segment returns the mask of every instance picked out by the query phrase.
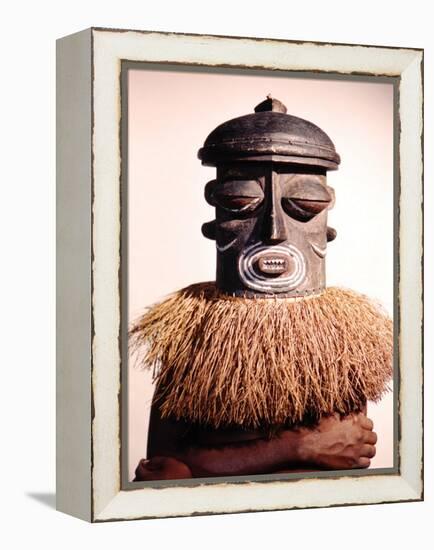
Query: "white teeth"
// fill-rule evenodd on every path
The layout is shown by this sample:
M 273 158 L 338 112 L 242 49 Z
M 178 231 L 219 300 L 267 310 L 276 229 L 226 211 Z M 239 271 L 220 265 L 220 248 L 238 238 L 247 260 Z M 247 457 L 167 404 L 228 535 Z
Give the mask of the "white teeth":
M 280 259 L 271 259 L 267 260 L 264 260 L 264 264 L 268 266 L 275 266 L 273 265 L 283 266 L 284 264 L 284 260 Z

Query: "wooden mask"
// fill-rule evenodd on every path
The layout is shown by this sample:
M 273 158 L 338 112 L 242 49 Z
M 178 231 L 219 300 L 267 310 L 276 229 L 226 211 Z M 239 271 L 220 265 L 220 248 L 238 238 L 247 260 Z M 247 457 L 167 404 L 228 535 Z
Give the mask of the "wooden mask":
M 205 196 L 207 202 L 216 208 L 216 219 L 203 225 L 202 231 L 205 236 L 216 240 L 217 254 L 217 286 L 224 292 L 248 297 L 265 296 L 295 297 L 317 294 L 325 287 L 325 261 L 327 242 L 334 239 L 336 232 L 327 226 L 327 211 L 334 205 L 334 191 L 326 182 L 326 170 L 337 167 L 339 159 L 328 136 L 321 130 L 307 121 L 286 114 L 286 109 L 279 101 L 269 98 L 256 108 L 258 112 L 225 123 L 210 134 L 199 154 L 204 164 L 217 166 L 217 177 L 206 185 Z M 270 109 L 260 109 L 265 103 Z M 320 158 L 311 157 L 316 151 Z M 273 110 L 273 103 L 277 104 L 277 110 Z M 294 127 L 298 135 L 294 138 Z

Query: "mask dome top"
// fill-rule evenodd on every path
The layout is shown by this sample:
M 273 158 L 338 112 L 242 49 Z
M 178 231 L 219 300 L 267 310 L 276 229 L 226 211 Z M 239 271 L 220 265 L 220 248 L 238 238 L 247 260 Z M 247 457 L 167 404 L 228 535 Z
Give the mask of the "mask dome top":
M 301 118 L 286 114 L 287 110 L 283 103 L 269 95 L 266 100 L 257 105 L 254 113 L 232 119 L 223 123 L 213 130 L 206 139 L 203 147 L 199 150 L 198 155 L 204 165 L 214 166 L 226 162 L 247 160 L 270 161 L 316 166 L 329 170 L 337 169 L 340 162 L 340 158 L 333 143 L 326 133 L 314 124 Z

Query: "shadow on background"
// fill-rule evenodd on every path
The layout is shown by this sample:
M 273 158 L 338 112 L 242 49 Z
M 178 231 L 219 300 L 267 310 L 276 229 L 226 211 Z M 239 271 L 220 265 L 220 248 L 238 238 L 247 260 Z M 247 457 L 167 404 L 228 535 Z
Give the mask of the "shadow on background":
M 26 493 L 27 496 L 50 508 L 55 509 L 56 507 L 56 495 L 53 491 L 53 493 L 40 493 L 34 492 L 36 493 Z

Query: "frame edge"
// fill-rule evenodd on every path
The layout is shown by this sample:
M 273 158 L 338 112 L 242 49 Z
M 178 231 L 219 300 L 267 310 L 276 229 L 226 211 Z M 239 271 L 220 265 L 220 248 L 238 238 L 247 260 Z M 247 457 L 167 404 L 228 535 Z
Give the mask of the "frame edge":
M 91 521 L 91 29 L 57 40 L 56 47 L 56 127 L 57 140 L 56 163 L 56 380 L 56 506 L 58 510 L 85 520 Z

